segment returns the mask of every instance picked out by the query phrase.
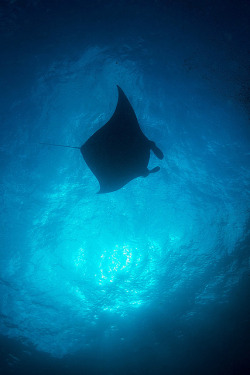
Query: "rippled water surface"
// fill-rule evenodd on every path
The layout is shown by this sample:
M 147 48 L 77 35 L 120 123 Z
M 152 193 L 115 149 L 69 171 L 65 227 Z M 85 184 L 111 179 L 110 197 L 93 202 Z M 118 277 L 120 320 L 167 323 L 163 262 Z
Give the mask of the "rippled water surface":
M 4 1 L 0 6 L 2 60 L 1 65 L 0 150 L 0 297 L 1 370 L 5 373 L 111 374 L 249 374 L 249 326 L 249 194 L 250 172 L 248 57 L 249 33 L 249 2 L 183 1 L 92 1 Z M 97 195 L 98 183 L 77 150 L 41 145 L 42 142 L 80 146 L 111 117 L 117 102 L 117 83 L 125 91 L 136 113 L 143 132 L 161 148 L 165 156 L 160 162 L 152 153 L 149 168 L 160 165 L 161 169 L 158 173 L 134 180 L 114 193 Z

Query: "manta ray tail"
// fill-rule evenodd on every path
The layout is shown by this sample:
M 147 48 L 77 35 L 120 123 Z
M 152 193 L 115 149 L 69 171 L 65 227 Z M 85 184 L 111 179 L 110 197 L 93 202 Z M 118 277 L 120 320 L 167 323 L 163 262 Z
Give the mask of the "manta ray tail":
M 80 149 L 80 147 L 71 146 L 65 145 L 54 144 L 46 143 L 42 143 L 40 142 L 39 144 L 47 145 L 51 146 L 62 147 L 69 148 Z

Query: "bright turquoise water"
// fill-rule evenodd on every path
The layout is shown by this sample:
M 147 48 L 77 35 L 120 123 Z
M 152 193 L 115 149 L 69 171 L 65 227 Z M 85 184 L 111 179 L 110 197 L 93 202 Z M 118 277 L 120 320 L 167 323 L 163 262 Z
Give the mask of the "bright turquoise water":
M 249 338 L 246 332 L 249 321 L 249 203 L 250 161 L 247 80 L 247 6 L 245 2 L 230 6 L 206 1 L 203 5 L 181 2 L 94 2 L 88 5 L 78 1 L 58 3 L 6 1 L 2 6 L 1 77 L 0 216 L 0 277 L 0 332 L 2 336 L 1 363 L 4 372 L 21 373 L 44 373 L 54 366 L 62 373 L 77 373 L 84 369 L 86 374 L 209 374 L 247 374 Z M 117 98 L 116 83 L 121 86 L 132 104 L 144 133 L 162 149 L 165 155 L 158 173 L 134 180 L 120 190 L 111 194 L 97 195 L 98 183 L 84 162 L 79 151 L 41 146 L 39 141 L 80 146 L 109 119 L 115 109 Z M 23 348 L 7 343 L 7 338 L 23 343 Z M 152 155 L 150 166 L 158 165 L 159 161 Z

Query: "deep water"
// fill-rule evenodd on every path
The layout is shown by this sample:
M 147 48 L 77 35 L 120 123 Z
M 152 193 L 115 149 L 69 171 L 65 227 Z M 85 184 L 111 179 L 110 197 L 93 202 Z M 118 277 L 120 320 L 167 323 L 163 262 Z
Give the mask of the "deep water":
M 164 1 L 100 0 L 84 1 L 0 0 L 0 205 L 0 374 L 16 374 L 193 375 L 246 375 L 250 373 L 250 257 L 250 137 L 249 114 L 249 1 L 188 0 Z M 161 169 L 158 173 L 134 180 L 114 193 L 97 195 L 98 182 L 87 166 L 78 150 L 50 147 L 38 143 L 43 142 L 80 146 L 111 117 L 117 102 L 117 84 L 122 87 L 132 104 L 143 132 L 162 149 L 166 157 L 160 162 L 152 153 L 149 168 L 160 165 Z

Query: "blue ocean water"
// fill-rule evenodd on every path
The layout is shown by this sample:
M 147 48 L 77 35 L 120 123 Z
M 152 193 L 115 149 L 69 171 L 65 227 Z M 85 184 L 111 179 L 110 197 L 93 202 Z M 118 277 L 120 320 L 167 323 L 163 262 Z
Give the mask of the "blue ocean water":
M 250 340 L 249 336 L 250 298 L 249 286 L 250 213 L 249 39 L 249 2 L 241 1 L 131 1 L 82 1 L 2 0 L 0 4 L 0 88 L 0 203 L 0 366 L 1 374 L 103 374 L 107 375 L 176 374 L 250 374 Z M 97 195 L 98 183 L 77 150 L 49 147 L 38 143 L 43 142 L 80 146 L 111 117 L 117 102 L 117 83 L 125 91 L 136 113 L 143 132 L 163 150 L 165 157 L 160 163 L 152 153 L 149 167 L 162 166 L 160 171 L 145 178 L 138 178 L 114 193 Z

